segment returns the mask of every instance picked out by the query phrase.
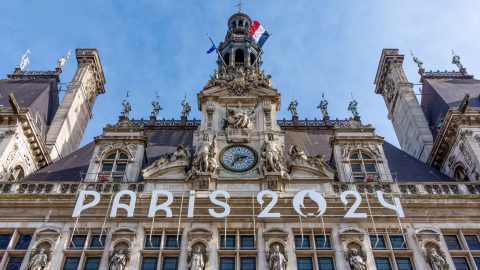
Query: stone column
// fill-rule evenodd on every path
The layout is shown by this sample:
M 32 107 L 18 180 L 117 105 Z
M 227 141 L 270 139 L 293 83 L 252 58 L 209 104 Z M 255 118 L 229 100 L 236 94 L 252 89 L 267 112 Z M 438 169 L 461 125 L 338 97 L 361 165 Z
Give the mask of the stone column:
M 55 246 L 51 247 L 53 254 L 52 258 L 49 264 L 49 269 L 52 270 L 61 269 L 62 267 L 63 253 L 64 247 L 69 246 L 69 228 L 67 227 L 62 231 L 57 240 Z
M 406 241 L 411 244 L 409 246 L 413 252 L 413 264 L 415 265 L 417 269 L 429 269 L 429 266 L 422 255 L 421 249 L 419 247 L 416 243 L 417 243 L 415 239 L 415 232 L 413 228 L 409 226 L 406 230 Z
M 297 263 L 295 253 L 295 246 L 293 232 L 292 233 L 290 226 L 288 229 L 289 232 L 287 240 L 287 247 L 285 247 L 286 254 L 288 257 L 288 265 L 287 269 L 297 269 Z
M 190 226 L 191 225 L 187 224 L 186 225 L 183 229 L 181 239 L 181 245 L 180 249 L 181 251 L 179 259 L 179 268 L 177 269 L 187 269 L 188 265 L 187 256 L 188 258 L 188 233 L 186 233 L 190 230 Z
M 338 225 L 335 225 L 332 227 L 331 238 L 332 245 L 335 251 L 335 263 L 337 267 L 336 269 L 349 269 L 346 259 L 344 255 L 342 244 L 340 238 Z
M 265 250 L 266 250 L 265 246 L 265 242 L 263 234 L 264 227 L 264 223 L 259 224 L 257 223 L 258 228 L 257 233 L 257 242 L 258 258 L 257 262 L 258 264 L 257 269 L 267 269 L 267 260 Z
M 217 225 L 219 225 L 218 223 L 216 224 L 211 224 L 213 225 L 211 228 L 213 232 L 212 239 L 210 240 L 208 254 L 208 261 L 205 270 L 217 270 L 219 269 L 218 262 L 218 253 L 217 251 L 219 247 L 219 234 Z

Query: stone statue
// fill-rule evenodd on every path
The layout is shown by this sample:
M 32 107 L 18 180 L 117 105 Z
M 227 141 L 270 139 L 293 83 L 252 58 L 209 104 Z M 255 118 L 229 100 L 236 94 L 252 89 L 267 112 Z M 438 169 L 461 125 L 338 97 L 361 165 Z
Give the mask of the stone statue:
M 247 110 L 243 110 L 241 107 L 241 103 L 239 101 L 237 108 L 235 109 L 230 109 L 226 108 L 227 110 L 227 117 L 225 120 L 228 126 L 228 127 L 235 128 L 250 128 L 251 126 L 251 122 L 250 117 L 254 112 L 258 104 L 251 110 L 248 113 Z
M 160 111 L 164 109 L 160 106 L 159 101 L 159 97 L 157 93 L 156 95 L 156 100 L 152 101 L 152 109 L 151 116 L 157 117 Z
M 357 108 L 358 104 L 358 102 L 357 101 L 353 99 L 349 104 L 348 109 L 352 114 L 354 118 L 358 117 L 359 115 Z
M 71 51 L 69 50 L 67 54 L 67 55 L 64 56 L 60 58 L 57 62 L 57 68 L 63 68 L 63 67 L 68 60 L 69 60 Z
M 439 254 L 437 252 L 435 248 L 431 248 L 429 256 L 430 263 L 431 265 L 433 270 L 440 270 L 449 269 L 449 265 L 448 265 L 443 257 Z
M 273 134 L 268 134 L 268 139 L 263 145 L 261 149 L 261 155 L 262 163 L 261 167 L 263 174 L 268 173 L 280 173 L 282 178 L 290 179 L 290 178 L 285 168 L 282 163 L 283 161 L 283 153 L 284 149 L 276 143 L 274 142 L 274 138 Z
M 353 270 L 366 270 L 366 263 L 365 263 L 363 258 L 359 255 L 358 250 L 354 248 L 353 247 L 350 251 L 350 254 L 349 263 L 352 269 Z
M 120 248 L 116 251 L 115 251 L 110 260 L 109 268 L 107 269 L 112 270 L 124 270 L 126 269 L 127 259 L 127 255 L 125 251 L 121 248 Z
M 289 152 L 290 157 L 293 162 L 307 162 L 308 158 L 304 151 L 298 146 L 296 145 L 294 145 L 290 147 Z
M 205 266 L 205 261 L 204 256 L 201 251 L 201 247 L 199 246 L 197 246 L 194 252 L 192 252 L 189 268 L 189 270 L 204 270 Z
M 129 93 L 127 90 L 127 95 L 125 99 L 122 102 L 122 106 L 123 108 L 121 114 L 123 117 L 128 118 L 129 114 L 129 113 L 131 110 L 131 106 L 129 102 L 128 101 Z
M 321 99 L 319 106 L 318 104 L 317 109 L 321 109 L 319 110 L 321 111 L 324 118 L 329 116 L 327 109 L 328 109 L 328 101 L 324 98 L 324 94 L 322 92 L 322 101 Z
M 206 172 L 215 173 L 218 168 L 218 165 L 216 159 L 216 135 L 213 136 L 212 142 L 210 142 L 208 134 L 205 134 L 202 143 L 198 146 L 197 151 L 196 157 L 193 163 L 194 171 L 201 172 Z
M 25 54 L 22 55 L 21 60 L 18 66 L 16 67 L 23 71 L 30 63 L 28 55 L 32 53 L 31 52 L 29 48 L 25 53 Z
M 413 60 L 417 65 L 419 69 L 424 69 L 423 64 L 423 62 L 418 59 L 418 58 L 414 56 L 413 52 L 410 49 L 411 54 L 413 58 Z
M 182 106 L 182 117 L 188 118 L 189 113 L 191 112 L 191 106 L 189 104 L 186 100 L 186 94 L 181 104 Z
M 286 270 L 287 268 L 287 263 L 288 261 L 286 257 L 280 250 L 279 244 L 275 244 L 273 247 L 273 251 L 270 252 L 269 259 L 269 270 Z
M 31 258 L 27 267 L 28 270 L 43 270 L 46 265 L 47 265 L 48 257 L 45 253 L 45 249 L 43 248 L 41 248 L 39 252 L 32 257 Z
M 290 111 L 292 115 L 292 117 L 298 116 L 297 111 L 298 103 L 296 99 L 294 98 L 291 102 L 288 107 L 288 111 Z
M 452 60 L 452 64 L 454 64 L 460 69 L 464 68 L 463 67 L 463 66 L 460 61 L 460 56 L 456 55 L 454 51 L 452 49 L 452 53 L 453 57 Z
M 178 144 L 177 147 L 176 151 L 174 152 L 170 159 L 170 161 L 184 160 L 185 161 L 186 159 L 187 161 L 190 156 L 187 146 L 186 146 L 182 144 Z

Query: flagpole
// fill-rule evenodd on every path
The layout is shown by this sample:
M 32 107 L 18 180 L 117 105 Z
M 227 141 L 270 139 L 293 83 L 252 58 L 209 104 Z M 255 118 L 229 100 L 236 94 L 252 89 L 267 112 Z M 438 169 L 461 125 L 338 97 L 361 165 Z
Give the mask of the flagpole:
M 220 54 L 217 48 L 211 38 L 209 34 L 207 34 L 208 37 L 214 47 L 216 52 L 217 52 L 217 54 L 221 60 L 223 64 L 225 67 L 226 69 L 227 65 L 224 60 L 222 56 Z
M 263 50 L 261 46 L 260 48 L 260 52 L 258 56 L 252 65 L 253 66 L 255 66 L 258 61 L 263 53 Z M 269 34 L 269 37 L 273 35 L 271 34 Z

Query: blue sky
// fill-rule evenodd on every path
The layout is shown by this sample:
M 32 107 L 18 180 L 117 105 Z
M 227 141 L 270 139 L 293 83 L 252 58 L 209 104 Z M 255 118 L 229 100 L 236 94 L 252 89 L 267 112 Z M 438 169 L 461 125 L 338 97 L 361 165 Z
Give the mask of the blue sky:
M 264 47 L 263 68 L 273 76 L 273 84 L 282 94 L 282 107 L 277 117 L 291 118 L 286 109 L 293 95 L 298 99 L 300 118 L 322 118 L 316 107 L 323 91 L 329 102 L 329 111 L 332 118 L 343 118 L 351 116 L 346 109 L 352 92 L 359 103 L 359 111 L 364 122 L 373 124 L 379 134 L 398 146 L 382 97 L 374 94 L 374 78 L 382 48 L 398 48 L 407 56 L 404 64 L 409 80 L 418 84 L 417 68 L 409 55 L 410 48 L 423 61 L 426 69 L 455 69 L 451 62 L 451 49 L 455 50 L 470 74 L 480 76 L 479 32 L 480 26 L 480 1 L 403 0 L 353 1 L 340 0 L 330 1 L 244 0 L 244 11 L 263 25 L 272 35 Z M 139 1 L 104 0 L 62 1 L 17 0 L 0 2 L 2 13 L 0 20 L 0 76 L 4 77 L 12 71 L 27 48 L 32 50 L 30 70 L 54 69 L 57 59 L 70 49 L 94 47 L 99 51 L 107 82 L 105 94 L 98 97 L 93 114 L 82 142 L 84 144 L 100 133 L 106 124 L 115 122 L 121 109 L 120 104 L 128 89 L 132 106 L 131 117 L 148 119 L 155 92 L 159 92 L 162 108 L 159 118 L 179 118 L 181 110 L 180 104 L 185 92 L 193 108 L 191 118 L 199 116 L 196 104 L 196 93 L 200 91 L 215 68 L 215 56 L 204 53 L 211 46 L 205 34 L 209 32 L 216 43 L 224 39 L 227 28 L 227 20 L 235 11 L 236 0 L 180 1 L 163 0 Z M 76 64 L 73 58 L 65 67 L 61 79 L 65 84 L 71 80 Z

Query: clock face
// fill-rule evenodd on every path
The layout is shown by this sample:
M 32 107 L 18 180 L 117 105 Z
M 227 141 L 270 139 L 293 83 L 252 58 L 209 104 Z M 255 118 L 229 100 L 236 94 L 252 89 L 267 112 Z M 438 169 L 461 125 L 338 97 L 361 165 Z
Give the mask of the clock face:
M 257 161 L 257 155 L 255 151 L 251 148 L 247 146 L 239 145 L 233 145 L 223 149 L 220 154 L 220 161 L 223 167 L 224 167 L 230 171 L 237 172 L 242 172 L 247 171 L 251 169 L 256 165 Z

